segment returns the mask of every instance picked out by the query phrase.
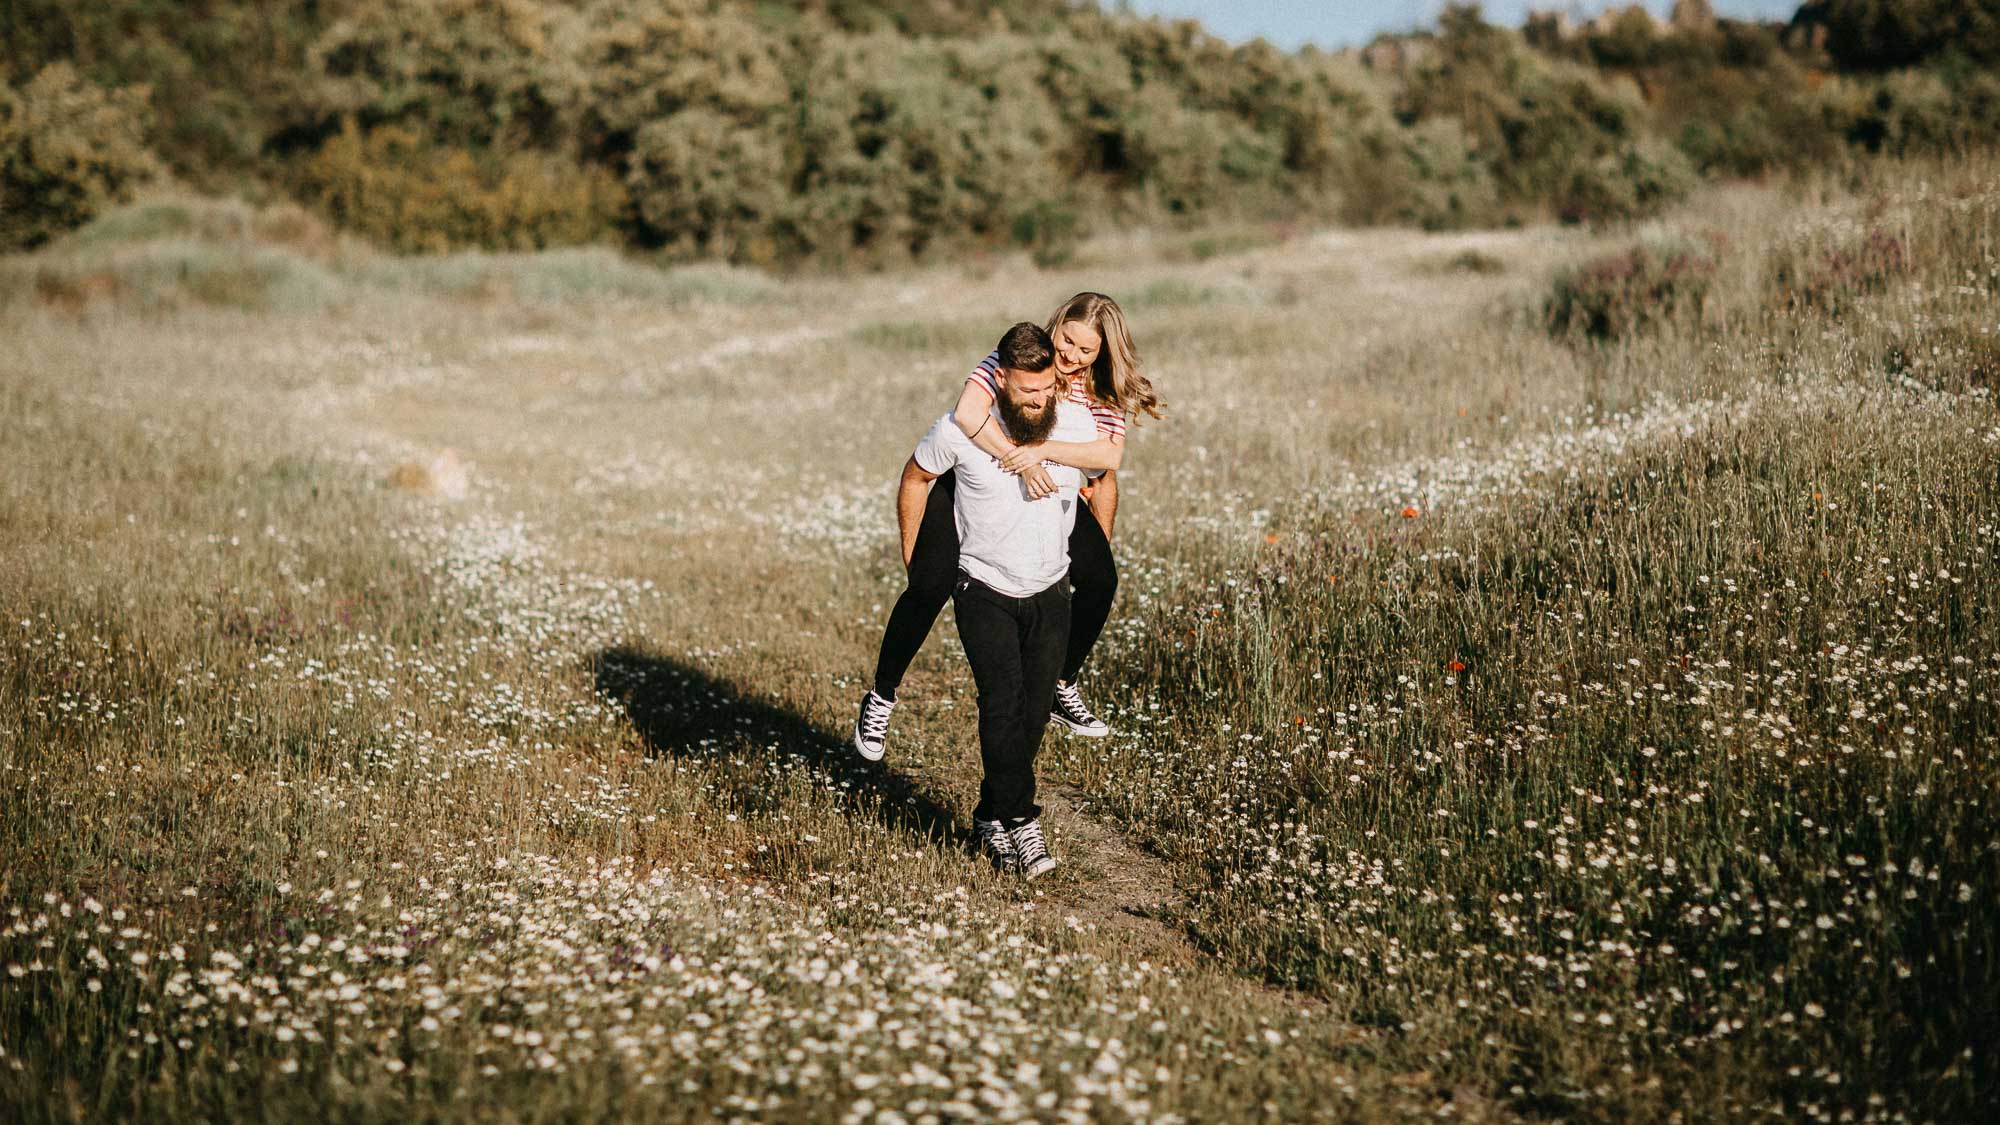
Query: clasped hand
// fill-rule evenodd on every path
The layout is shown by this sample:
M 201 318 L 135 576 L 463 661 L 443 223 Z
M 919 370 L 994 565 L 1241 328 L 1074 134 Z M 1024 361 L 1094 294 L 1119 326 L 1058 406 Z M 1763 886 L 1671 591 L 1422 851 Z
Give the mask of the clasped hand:
M 1019 475 L 1031 499 L 1041 499 L 1057 492 L 1057 486 L 1045 467 L 1040 444 L 1017 446 L 996 458 L 1002 470 Z

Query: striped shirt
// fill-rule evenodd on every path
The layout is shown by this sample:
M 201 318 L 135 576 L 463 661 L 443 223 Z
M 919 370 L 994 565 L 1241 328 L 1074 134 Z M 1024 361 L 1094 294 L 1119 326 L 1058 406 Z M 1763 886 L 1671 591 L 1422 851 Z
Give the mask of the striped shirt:
M 1070 380 L 1066 399 L 1089 409 L 1100 434 L 1122 444 L 1126 431 L 1126 420 L 1116 409 L 1098 403 L 1088 395 L 1082 379 Z M 997 349 L 981 360 L 969 374 L 967 380 L 980 386 L 988 395 L 997 401 L 998 393 L 999 359 Z

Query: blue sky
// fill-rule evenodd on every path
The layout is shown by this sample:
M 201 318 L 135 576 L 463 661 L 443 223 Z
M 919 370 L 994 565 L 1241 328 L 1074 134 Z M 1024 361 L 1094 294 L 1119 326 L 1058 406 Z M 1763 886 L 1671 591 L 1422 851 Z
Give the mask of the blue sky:
M 1143 14 L 1198 18 L 1210 31 L 1228 40 L 1241 41 L 1261 36 L 1288 50 L 1312 42 L 1330 48 L 1364 43 L 1380 31 L 1400 31 L 1431 24 L 1443 0 L 1128 0 L 1134 10 Z M 1610 5 L 1601 0 L 1574 3 L 1563 0 L 1491 0 L 1483 5 L 1488 21 L 1518 26 L 1528 8 L 1566 9 L 1592 15 Z M 1798 6 L 1798 0 L 1711 0 L 1718 15 L 1740 18 L 1788 19 Z M 1648 0 L 1646 7 L 1663 16 L 1672 8 L 1672 0 Z

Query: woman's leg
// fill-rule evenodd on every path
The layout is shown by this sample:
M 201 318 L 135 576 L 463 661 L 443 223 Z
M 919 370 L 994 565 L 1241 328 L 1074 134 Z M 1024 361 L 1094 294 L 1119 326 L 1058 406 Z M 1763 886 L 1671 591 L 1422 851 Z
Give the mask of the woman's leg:
M 1073 592 L 1069 640 L 1061 675 L 1062 682 L 1073 684 L 1107 622 L 1118 582 L 1114 558 L 1101 525 L 1086 500 L 1080 506 L 1069 543 L 1071 566 L 1069 577 Z
M 893 701 L 902 679 L 952 593 L 958 573 L 958 541 L 954 513 L 955 471 L 948 471 L 937 478 L 930 492 L 908 569 L 908 584 L 891 611 L 881 645 L 874 682 L 874 691 L 884 699 Z

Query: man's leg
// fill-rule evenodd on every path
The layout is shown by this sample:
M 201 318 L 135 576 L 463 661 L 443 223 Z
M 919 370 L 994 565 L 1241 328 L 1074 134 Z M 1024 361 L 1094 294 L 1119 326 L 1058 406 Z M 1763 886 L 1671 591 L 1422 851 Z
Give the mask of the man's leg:
M 959 632 L 976 685 L 979 716 L 978 726 L 983 775 L 975 820 L 992 821 L 1038 816 L 1039 809 L 1033 804 L 1032 749 L 1023 743 L 1022 623 L 1018 608 L 1025 604 L 962 579 L 954 597 Z
M 1022 688 L 1020 695 L 1020 737 L 1026 761 L 1027 802 L 1032 805 L 1035 785 L 1033 765 L 1045 731 L 1068 644 L 1072 610 L 1071 596 L 1060 582 L 1029 600 L 1024 609 L 1019 644 Z

